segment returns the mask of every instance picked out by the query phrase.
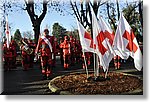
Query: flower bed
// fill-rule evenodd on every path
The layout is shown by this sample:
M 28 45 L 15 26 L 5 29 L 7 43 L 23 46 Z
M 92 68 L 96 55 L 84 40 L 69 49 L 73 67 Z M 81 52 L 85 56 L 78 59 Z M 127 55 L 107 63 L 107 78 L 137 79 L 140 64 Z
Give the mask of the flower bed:
M 100 74 L 101 76 L 96 80 L 94 80 L 94 78 L 93 74 L 89 74 L 90 77 L 87 81 L 86 74 L 82 73 L 74 73 L 67 75 L 60 76 L 53 79 L 49 84 L 49 88 L 52 89 L 53 92 L 58 92 L 64 94 L 82 95 L 93 95 L 97 94 L 106 95 L 110 95 L 127 94 L 139 94 L 143 93 L 143 81 L 141 80 L 137 77 L 129 75 L 123 74 L 124 73 L 109 72 L 108 74 L 108 78 L 106 79 L 104 79 L 104 74 Z

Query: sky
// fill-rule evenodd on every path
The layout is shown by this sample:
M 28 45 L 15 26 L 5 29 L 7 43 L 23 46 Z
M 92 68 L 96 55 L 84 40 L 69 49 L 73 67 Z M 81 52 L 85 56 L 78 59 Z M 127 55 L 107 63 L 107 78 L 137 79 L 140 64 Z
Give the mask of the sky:
M 52 32 L 52 28 L 53 24 L 57 22 L 62 26 L 68 30 L 69 30 L 69 31 L 73 29 L 74 26 L 76 26 L 76 22 L 74 17 L 70 15 L 63 16 L 58 13 L 57 13 L 54 11 L 50 12 L 47 12 L 47 13 L 41 24 L 41 30 L 42 32 L 47 25 L 50 31 L 51 32 Z M 22 32 L 29 31 L 33 31 L 33 29 L 32 24 L 27 12 L 25 11 L 23 12 L 18 12 L 12 13 L 9 15 L 8 16 L 8 20 L 11 25 L 12 25 L 12 29 L 11 33 L 14 34 L 14 32 L 17 30 L 15 29 L 19 29 L 21 33 Z
M 72 29 L 77 28 L 76 22 L 75 18 L 72 15 L 68 15 L 68 14 L 64 16 L 60 15 L 60 13 L 55 12 L 57 11 L 53 11 L 51 12 L 47 12 L 46 16 L 45 17 L 42 22 L 41 27 L 41 31 L 42 33 L 45 27 L 46 29 L 47 24 L 48 26 L 51 34 L 52 32 L 52 27 L 54 23 L 58 22 L 58 23 L 69 31 L 74 30 Z M 8 22 L 9 20 L 10 25 L 12 28 L 11 32 L 10 32 L 12 36 L 15 33 L 16 29 L 19 29 L 21 33 L 28 31 L 32 31 L 33 33 L 33 29 L 32 24 L 29 17 L 27 13 L 27 11 L 21 11 L 23 12 L 15 11 L 15 9 L 13 13 L 9 13 L 8 18 Z M 127 0 L 129 1 L 131 0 Z M 22 3 L 24 3 L 23 1 Z

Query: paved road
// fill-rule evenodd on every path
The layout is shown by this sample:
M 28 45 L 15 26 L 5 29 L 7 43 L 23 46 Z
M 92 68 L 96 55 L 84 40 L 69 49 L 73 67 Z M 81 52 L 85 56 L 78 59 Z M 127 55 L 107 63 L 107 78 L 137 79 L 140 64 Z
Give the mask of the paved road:
M 15 95 L 22 94 L 31 94 L 35 95 L 42 94 L 42 95 L 49 94 L 54 94 L 49 90 L 48 85 L 48 84 L 50 80 L 43 80 L 42 77 L 40 66 L 38 63 L 35 63 L 33 68 L 31 68 L 27 71 L 23 71 L 23 68 L 20 66 L 17 67 L 17 68 L 10 71 L 4 72 L 4 90 L 2 94 L 6 94 L 11 95 L 11 94 Z M 51 79 L 55 77 L 56 76 L 61 75 L 65 73 L 69 73 L 73 71 L 84 71 L 83 69 L 79 69 L 80 65 L 71 67 L 70 69 L 66 70 L 64 70 L 60 62 L 59 57 L 57 57 L 57 64 L 56 68 L 53 69 L 53 76 L 52 74 Z
M 50 80 L 42 80 L 42 77 L 40 68 L 38 63 L 36 63 L 33 68 L 31 68 L 27 71 L 23 71 L 22 67 L 20 66 L 17 67 L 17 69 L 14 69 L 10 71 L 4 72 L 4 90 L 2 94 L 7 95 L 41 95 L 49 95 L 54 94 L 49 90 L 48 85 Z M 56 68 L 53 69 L 53 76 L 52 74 L 51 79 L 59 75 L 60 75 L 72 72 L 82 72 L 86 71 L 80 67 L 82 66 L 80 64 L 76 64 L 76 65 L 71 67 L 70 69 L 66 70 L 65 71 L 60 63 L 59 57 L 57 57 L 57 64 Z M 125 63 L 127 64 L 122 64 L 122 66 L 121 70 L 116 70 L 118 71 L 122 71 L 128 73 L 137 75 L 141 77 L 143 77 L 143 73 L 142 71 L 138 72 L 136 70 L 133 66 L 133 63 Z M 110 71 L 115 70 L 113 67 L 113 66 L 110 65 Z M 89 69 L 92 70 L 94 69 Z

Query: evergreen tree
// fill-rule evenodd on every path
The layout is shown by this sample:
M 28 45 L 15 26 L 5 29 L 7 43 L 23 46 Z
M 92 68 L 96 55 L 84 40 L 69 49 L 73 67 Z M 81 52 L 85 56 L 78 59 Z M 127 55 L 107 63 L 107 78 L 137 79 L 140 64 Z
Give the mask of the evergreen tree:
M 16 47 L 17 51 L 19 51 L 20 46 L 19 45 L 20 40 L 21 42 L 22 37 L 20 32 L 18 28 L 15 33 L 13 39 L 16 41 L 17 45 L 17 49 Z
M 66 29 L 60 25 L 58 24 L 60 23 L 54 23 L 53 28 L 52 27 L 53 31 L 52 32 L 53 36 L 57 38 L 58 40 L 58 41 L 63 38 L 66 34 Z

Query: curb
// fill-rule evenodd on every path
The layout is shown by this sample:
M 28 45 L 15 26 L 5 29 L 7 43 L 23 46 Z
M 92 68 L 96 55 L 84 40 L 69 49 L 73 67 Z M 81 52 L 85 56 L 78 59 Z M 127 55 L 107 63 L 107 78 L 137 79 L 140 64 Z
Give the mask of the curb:
M 48 86 L 50 90 L 54 93 L 57 93 L 61 95 L 74 95 L 68 91 L 64 91 L 61 89 L 57 87 L 53 84 L 52 84 L 54 80 L 58 79 L 56 78 L 60 78 L 66 75 L 60 75 L 62 76 L 58 76 L 54 78 L 49 82 Z M 65 74 L 68 75 L 70 74 Z

